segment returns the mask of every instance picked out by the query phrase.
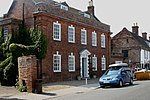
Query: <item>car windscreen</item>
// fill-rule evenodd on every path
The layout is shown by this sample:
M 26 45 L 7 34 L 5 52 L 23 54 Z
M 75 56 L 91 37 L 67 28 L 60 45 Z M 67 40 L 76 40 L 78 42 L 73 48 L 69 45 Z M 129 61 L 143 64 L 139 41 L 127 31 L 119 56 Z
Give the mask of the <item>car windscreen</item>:
M 113 67 L 115 68 L 109 68 L 105 73 L 105 75 L 116 75 L 120 73 L 120 68 L 119 68 Z

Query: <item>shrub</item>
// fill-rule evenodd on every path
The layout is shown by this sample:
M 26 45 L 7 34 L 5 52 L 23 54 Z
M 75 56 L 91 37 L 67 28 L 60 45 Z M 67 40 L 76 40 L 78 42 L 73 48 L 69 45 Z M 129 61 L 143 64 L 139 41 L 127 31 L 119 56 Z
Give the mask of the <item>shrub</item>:
M 20 92 L 27 92 L 27 86 L 19 86 L 18 89 Z

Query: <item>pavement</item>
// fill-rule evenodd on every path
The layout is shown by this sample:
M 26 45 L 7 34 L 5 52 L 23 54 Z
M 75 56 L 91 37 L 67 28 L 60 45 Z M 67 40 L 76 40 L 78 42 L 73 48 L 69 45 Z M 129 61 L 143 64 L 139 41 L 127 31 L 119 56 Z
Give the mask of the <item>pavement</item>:
M 16 90 L 13 91 L 15 92 L 9 93 L 7 92 L 9 91 L 4 92 L 1 94 L 0 95 L 0 100 L 48 100 L 50 99 L 59 97 L 71 94 L 75 94 L 84 93 L 98 88 L 99 86 L 98 82 L 98 78 L 94 79 L 88 79 L 87 81 L 87 85 L 85 80 L 81 80 L 79 81 L 77 80 L 69 81 L 55 82 L 51 83 L 43 84 L 42 89 L 43 87 L 43 92 L 42 94 L 38 94 L 23 92 L 25 93 L 16 92 Z M 0 87 L 0 91 L 2 91 L 1 89 Z

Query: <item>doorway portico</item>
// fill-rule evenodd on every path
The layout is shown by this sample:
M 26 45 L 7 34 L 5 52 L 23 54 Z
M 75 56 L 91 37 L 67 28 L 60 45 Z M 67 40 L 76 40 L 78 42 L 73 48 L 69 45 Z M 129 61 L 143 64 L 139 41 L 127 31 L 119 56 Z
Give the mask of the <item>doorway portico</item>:
M 91 53 L 86 49 L 84 49 L 84 50 L 80 52 L 80 74 L 81 78 L 85 78 L 89 77 L 89 61 L 88 58 L 89 60 L 89 55 L 91 55 Z

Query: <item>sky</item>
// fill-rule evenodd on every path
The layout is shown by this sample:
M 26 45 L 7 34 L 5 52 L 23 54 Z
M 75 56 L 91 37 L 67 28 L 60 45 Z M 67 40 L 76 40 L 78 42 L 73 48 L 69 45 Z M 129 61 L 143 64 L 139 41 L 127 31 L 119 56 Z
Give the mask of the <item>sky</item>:
M 150 35 L 150 12 L 149 14 L 150 6 L 150 0 L 93 0 L 93 1 L 95 8 L 95 14 L 99 19 L 100 21 L 109 25 L 110 25 L 111 31 L 112 32 L 115 34 L 116 34 L 122 30 L 125 26 L 128 30 L 132 31 L 131 27 L 133 26 L 133 23 L 138 23 L 139 29 L 139 33 L 146 32 Z M 88 2 L 90 0 L 54 0 L 59 2 L 61 1 L 65 1 L 67 2 L 69 6 L 76 8 L 82 11 L 86 11 L 87 10 Z M 13 0 L 1 0 L 0 5 L 0 16 L 1 16 L 7 12 Z

